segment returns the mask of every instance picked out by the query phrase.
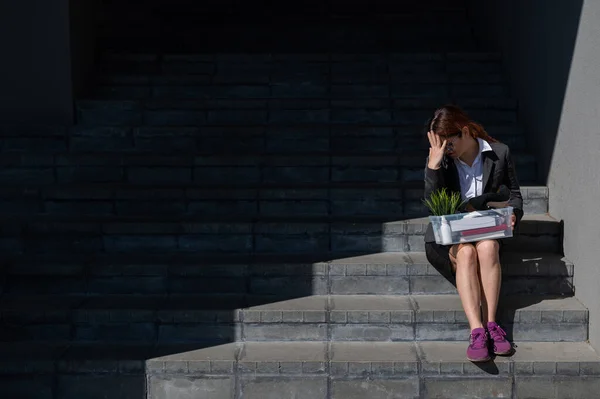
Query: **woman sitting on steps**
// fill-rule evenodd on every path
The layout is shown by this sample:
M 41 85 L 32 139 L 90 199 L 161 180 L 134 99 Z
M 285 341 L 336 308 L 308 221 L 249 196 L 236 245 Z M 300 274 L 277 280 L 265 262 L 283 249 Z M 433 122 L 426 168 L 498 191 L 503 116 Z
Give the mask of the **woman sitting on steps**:
M 508 146 L 498 142 L 487 134 L 483 127 L 470 119 L 465 112 L 455 106 L 448 105 L 437 109 L 427 127 L 427 133 L 430 145 L 425 171 L 425 199 L 433 192 L 444 187 L 451 191 L 460 192 L 463 200 L 498 191 L 503 184 L 511 190 L 508 205 L 514 209 L 511 222 L 513 230 L 523 216 L 523 201 L 517 176 Z M 471 330 L 470 341 L 467 351 L 467 358 L 474 362 L 489 361 L 491 351 L 498 356 L 512 354 L 512 344 L 505 339 L 506 333 L 495 323 L 501 284 L 500 250 L 503 240 L 489 240 L 446 246 L 436 244 L 431 223 L 425 233 L 425 248 L 428 261 L 448 278 L 455 274 L 457 290 Z

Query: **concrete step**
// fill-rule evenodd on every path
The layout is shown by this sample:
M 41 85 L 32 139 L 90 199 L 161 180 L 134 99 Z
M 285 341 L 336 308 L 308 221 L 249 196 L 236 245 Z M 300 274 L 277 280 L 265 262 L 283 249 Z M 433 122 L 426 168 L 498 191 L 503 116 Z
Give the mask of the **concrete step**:
M 98 86 L 93 93 L 93 98 L 118 99 L 138 99 L 151 98 L 163 92 L 160 88 L 167 86 L 191 86 L 200 91 L 207 86 L 222 84 L 261 84 L 271 82 L 278 84 L 298 84 L 302 82 L 318 85 L 367 84 L 382 84 L 394 86 L 404 84 L 430 84 L 434 83 L 453 86 L 457 91 L 465 88 L 461 85 L 479 84 L 486 85 L 506 85 L 507 81 L 503 74 L 492 69 L 470 72 L 458 70 L 449 71 L 431 64 L 407 63 L 403 65 L 391 65 L 349 61 L 337 65 L 326 62 L 313 61 L 283 64 L 279 67 L 249 66 L 231 64 L 219 69 L 214 62 L 192 62 L 183 60 L 159 66 L 160 70 L 155 73 L 127 73 L 117 67 L 112 67 L 97 79 Z M 210 100 L 206 102 L 217 108 L 223 103 Z M 416 97 L 417 104 L 432 100 Z M 272 99 L 264 105 L 277 105 Z M 329 96 L 335 96 L 335 91 L 330 91 Z M 502 101 L 502 97 L 490 99 Z M 470 103 L 476 102 L 465 98 Z
M 115 154 L 167 156 L 177 153 L 191 155 L 209 155 L 238 156 L 259 155 L 282 156 L 306 153 L 313 153 L 317 155 L 342 154 L 362 155 L 376 153 L 386 157 L 392 149 L 396 155 L 408 156 L 426 153 L 429 147 L 423 136 L 414 133 L 412 137 L 400 137 L 394 134 L 386 135 L 360 136 L 351 132 L 341 135 L 318 134 L 323 130 L 285 128 L 279 131 L 282 136 L 276 136 L 277 131 L 267 134 L 260 128 L 249 134 L 239 134 L 234 130 L 231 134 L 212 127 L 206 135 L 196 136 L 191 132 L 186 132 L 186 128 L 165 128 L 135 129 L 132 134 L 130 129 L 107 128 L 72 136 L 52 139 L 44 138 L 13 138 L 4 139 L 4 156 L 14 157 L 26 151 L 38 151 L 44 156 L 50 156 L 92 154 L 111 151 Z M 527 143 L 523 136 L 499 134 L 493 136 L 499 141 L 509 146 L 516 155 L 526 153 Z M 106 133 L 106 141 L 101 138 Z
M 222 24 L 232 23 L 244 25 L 257 25 L 265 29 L 290 24 L 304 24 L 309 31 L 327 23 L 336 27 L 347 25 L 360 21 L 365 25 L 375 22 L 391 24 L 402 22 L 414 29 L 435 21 L 444 27 L 459 25 L 464 28 L 467 23 L 465 4 L 461 2 L 449 5 L 444 2 L 425 1 L 418 4 L 401 2 L 392 4 L 388 1 L 376 1 L 372 2 L 356 1 L 341 2 L 335 1 L 304 1 L 291 9 L 282 4 L 270 4 L 264 1 L 247 1 L 234 8 L 231 3 L 211 3 L 208 10 L 204 4 L 201 8 L 195 2 L 179 1 L 164 3 L 148 2 L 148 9 L 142 9 L 134 3 L 118 3 L 107 5 L 108 9 L 113 11 L 115 20 L 104 21 L 112 27 L 115 22 L 123 24 L 123 29 L 131 18 L 139 17 L 135 22 L 150 21 L 156 23 L 163 22 L 165 29 L 172 30 L 184 24 L 193 25 L 199 23 L 213 25 L 215 20 L 226 20 Z M 159 19 L 160 13 L 164 13 L 169 18 Z M 407 29 L 399 25 L 398 30 Z
M 429 223 L 429 218 L 400 220 L 396 217 L 374 216 L 343 216 L 312 217 L 295 215 L 284 217 L 258 217 L 186 216 L 179 218 L 166 215 L 107 216 L 93 217 L 70 212 L 63 215 L 39 215 L 7 217 L 0 218 L 0 222 L 5 223 L 0 235 L 0 243 L 6 254 L 56 254 L 73 253 L 88 254 L 151 253 L 242 254 L 284 254 L 315 253 L 364 254 L 384 252 L 424 252 L 424 234 Z M 547 215 L 525 215 L 513 238 L 505 238 L 507 250 L 522 252 L 560 252 L 562 247 L 561 226 L 559 222 Z
M 508 84 L 496 74 L 486 73 L 466 78 L 458 74 L 456 78 L 442 74 L 428 75 L 416 75 L 413 81 L 404 73 L 362 75 L 358 72 L 320 76 L 306 77 L 300 82 L 298 76 L 276 75 L 261 71 L 257 73 L 233 71 L 228 73 L 195 76 L 188 78 L 168 75 L 152 79 L 153 83 L 146 85 L 125 85 L 103 84 L 93 93 L 92 98 L 96 100 L 147 100 L 141 104 L 149 109 L 174 108 L 171 101 L 167 102 L 159 100 L 187 100 L 216 98 L 227 99 L 306 99 L 317 100 L 305 108 L 317 108 L 319 103 L 324 103 L 320 108 L 358 108 L 357 104 L 351 107 L 342 102 L 334 103 L 323 102 L 323 99 L 389 99 L 384 103 L 371 102 L 370 108 L 391 108 L 389 98 L 415 98 L 437 99 L 438 103 L 452 100 L 485 97 L 503 99 L 511 95 Z M 267 103 L 263 101 L 246 105 L 242 102 L 235 105 L 240 108 L 258 108 L 285 109 L 286 102 L 279 104 L 272 102 Z M 206 101 L 204 106 L 208 109 L 216 109 L 223 108 L 223 103 Z M 92 105 L 86 101 L 80 104 L 88 109 Z M 194 79 L 192 83 L 186 84 L 186 80 Z M 195 73 L 192 69 L 186 73 Z M 292 109 L 300 107 L 296 104 Z
M 418 51 L 399 52 L 395 51 L 381 52 L 374 51 L 349 53 L 341 51 L 324 53 L 320 52 L 256 52 L 252 53 L 228 52 L 211 52 L 207 51 L 194 53 L 167 51 L 161 54 L 155 52 L 133 51 L 106 51 L 101 54 L 100 63 L 107 71 L 118 69 L 143 74 L 143 68 L 147 68 L 147 73 L 168 72 L 169 68 L 180 66 L 204 66 L 205 70 L 193 70 L 197 73 L 207 73 L 218 72 L 222 68 L 235 68 L 253 71 L 260 69 L 273 71 L 305 69 L 311 71 L 323 65 L 332 65 L 331 69 L 319 70 L 325 74 L 380 68 L 385 65 L 390 65 L 390 69 L 379 69 L 383 74 L 399 69 L 413 73 L 432 72 L 456 74 L 461 73 L 502 73 L 502 57 L 500 53 L 488 52 L 433 52 L 422 49 Z M 177 70 L 178 73 L 186 70 Z
M 382 52 L 391 51 L 405 53 L 418 53 L 425 50 L 432 52 L 465 51 L 476 52 L 480 50 L 480 46 L 471 35 L 454 35 L 446 37 L 435 36 L 418 40 L 408 35 L 397 37 L 390 36 L 365 38 L 363 32 L 358 32 L 355 27 L 351 33 L 337 32 L 338 38 L 324 41 L 322 32 L 313 31 L 311 36 L 305 32 L 306 22 L 299 27 L 286 30 L 292 35 L 277 36 L 267 32 L 255 32 L 260 26 L 256 25 L 242 33 L 235 31 L 236 26 L 213 25 L 201 34 L 196 31 L 192 34 L 178 33 L 162 35 L 154 29 L 141 36 L 139 30 L 129 28 L 113 37 L 106 35 L 97 38 L 98 50 L 133 52 L 156 52 L 185 53 L 220 52 L 239 53 L 250 52 L 311 53 L 335 53 L 342 54 L 373 51 Z M 221 40 L 213 40 L 216 29 Z M 198 34 L 203 36 L 206 40 L 198 41 Z M 340 33 L 343 37 L 339 38 Z
M 552 393 L 560 384 L 552 380 L 558 368 L 562 373 L 573 376 L 565 382 L 568 387 L 565 394 L 582 393 L 599 385 L 597 377 L 585 378 L 582 374 L 596 375 L 598 356 L 589 346 L 580 343 L 558 347 L 541 344 L 522 345 L 522 356 L 520 351 L 511 359 L 498 359 L 486 365 L 478 367 L 464 360 L 465 343 L 435 343 L 426 344 L 397 344 L 341 343 L 328 346 L 321 344 L 295 346 L 284 343 L 247 344 L 238 351 L 237 364 L 239 393 L 245 397 L 283 397 L 291 392 L 297 397 L 334 398 L 366 397 L 388 398 L 392 395 L 403 398 L 440 397 L 510 397 L 516 393 L 528 397 L 539 389 Z M 191 365 L 191 356 L 181 354 L 151 360 L 160 362 L 158 374 L 150 373 L 149 384 L 150 391 L 158 397 L 185 382 L 173 374 L 168 377 L 161 375 L 170 363 L 182 357 Z M 575 374 L 570 364 L 566 367 L 566 361 L 577 361 L 579 372 Z M 223 388 L 222 384 L 233 384 L 222 379 L 216 387 Z M 550 354 L 542 352 L 551 348 Z M 178 368 L 173 364 L 169 369 Z
M 341 216 L 394 215 L 398 217 L 420 217 L 429 214 L 422 201 L 423 195 L 423 184 L 383 183 L 352 183 L 302 184 L 284 183 L 280 185 L 256 184 L 241 185 L 236 182 L 225 181 L 222 185 L 193 188 L 189 185 L 173 186 L 114 184 L 54 184 L 36 186 L 0 186 L 0 200 L 4 206 L 0 208 L 0 215 L 11 216 L 21 215 L 29 218 L 34 215 L 67 215 L 74 212 L 80 215 L 101 216 L 169 215 L 177 218 L 187 216 L 260 217 L 307 216 L 311 217 L 326 216 Z M 548 189 L 542 186 L 521 186 L 525 214 L 544 214 L 548 212 Z
M 163 0 L 150 0 L 142 4 L 147 4 L 149 8 L 140 10 L 136 7 L 141 2 L 107 2 L 106 7 L 131 13 L 151 14 L 154 10 L 163 10 L 171 16 L 176 16 L 184 14 L 190 14 L 199 18 L 205 17 L 209 18 L 218 15 L 230 15 L 236 17 L 252 11 L 252 18 L 279 16 L 285 21 L 296 16 L 300 18 L 307 18 L 330 15 L 325 11 L 331 11 L 331 16 L 348 14 L 349 15 L 360 15 L 361 10 L 381 9 L 387 11 L 392 15 L 402 14 L 417 15 L 431 13 L 435 16 L 441 13 L 464 11 L 465 4 L 462 0 L 449 4 L 445 1 L 439 0 L 425 0 L 419 3 L 394 2 L 387 0 L 366 1 L 362 0 L 351 0 L 343 3 L 337 0 L 330 0 L 322 1 L 308 0 L 304 3 L 293 4 L 297 9 L 291 10 L 281 5 L 274 5 L 271 13 L 254 7 L 266 6 L 266 2 L 262 0 L 250 0 L 241 5 L 239 9 L 231 9 L 231 3 L 225 2 L 212 3 L 207 11 L 206 5 L 200 5 L 194 1 L 188 0 L 176 0 L 167 2 Z M 304 4 L 308 6 L 300 6 Z
M 19 151 L 19 137 L 22 142 L 29 141 L 36 144 L 36 139 L 40 142 L 45 139 L 49 145 L 51 140 L 68 139 L 72 137 L 109 138 L 116 136 L 139 138 L 147 136 L 168 135 L 175 137 L 201 137 L 222 136 L 233 138 L 239 138 L 255 136 L 263 136 L 272 140 L 280 136 L 289 139 L 299 139 L 308 134 L 321 139 L 352 137 L 366 137 L 381 138 L 395 136 L 406 139 L 423 136 L 423 120 L 411 125 L 395 125 L 387 127 L 367 126 L 356 124 L 340 124 L 323 126 L 320 130 L 314 126 L 302 126 L 297 124 L 256 126 L 250 125 L 218 127 L 180 126 L 153 127 L 117 126 L 97 126 L 75 125 L 71 127 L 59 126 L 26 126 L 0 125 L 0 137 L 4 151 Z M 490 124 L 485 127 L 493 136 L 526 136 L 520 124 Z M 502 106 L 492 99 L 478 99 L 472 101 L 472 106 L 465 99 L 465 104 L 473 107 L 502 109 Z M 252 101 L 228 101 L 227 100 L 206 100 L 211 103 L 218 104 L 224 109 L 232 108 L 226 104 L 245 104 L 249 106 L 256 103 Z M 340 104 L 354 104 L 358 107 L 384 100 L 367 100 L 354 101 L 340 100 Z M 203 102 L 193 101 L 178 101 L 173 103 L 179 105 L 184 109 L 194 105 L 202 107 Z M 397 102 L 398 106 L 410 109 L 409 103 L 420 102 L 419 98 Z M 414 106 L 413 109 L 426 108 L 430 111 L 440 104 L 430 100 L 431 108 Z M 289 104 L 301 104 L 312 103 L 312 101 L 291 100 Z M 91 149 L 88 151 L 102 151 L 102 149 Z M 39 150 L 47 149 L 40 145 Z M 56 150 L 56 145 L 49 150 Z M 503 103 L 511 100 L 502 100 Z
M 332 96 L 324 86 L 298 85 L 224 85 L 199 89 L 187 86 L 164 87 L 155 95 L 162 97 L 220 99 L 226 100 L 280 98 L 303 100 L 295 104 L 282 104 L 276 108 L 267 107 L 264 102 L 230 102 L 226 108 L 208 108 L 203 102 L 182 107 L 182 103 L 163 100 L 144 101 L 140 100 L 80 100 L 77 104 L 77 122 L 89 126 L 220 126 L 303 125 L 307 126 L 356 124 L 374 126 L 423 125 L 435 108 L 408 109 L 394 108 L 390 100 L 382 102 L 372 101 L 380 97 L 399 98 L 423 97 L 436 99 L 438 106 L 447 102 L 463 98 L 496 97 L 503 98 L 509 95 L 504 86 L 496 85 L 464 85 L 453 90 L 437 84 L 411 86 L 407 84 L 390 87 L 386 85 L 348 85 L 331 88 Z M 515 110 L 491 109 L 467 109 L 472 116 L 485 125 L 506 124 L 515 123 L 517 118 Z M 368 99 L 372 104 L 362 103 L 362 107 L 349 105 L 350 101 L 340 102 L 332 106 L 329 101 L 314 101 L 314 99 L 336 99 L 345 100 Z M 280 92 L 275 91 L 280 86 Z
M 143 9 L 135 2 L 106 4 L 105 9 L 114 17 L 102 22 L 112 29 L 116 26 L 125 28 L 132 18 L 136 23 L 150 21 L 155 24 L 162 22 L 162 26 L 169 31 L 182 25 L 192 27 L 198 24 L 218 27 L 222 24 L 241 25 L 241 29 L 256 25 L 264 29 L 291 24 L 296 28 L 300 24 L 309 31 L 327 24 L 337 27 L 343 26 L 348 19 L 351 23 L 360 22 L 375 29 L 380 28 L 375 22 L 380 24 L 392 22 L 416 25 L 422 28 L 423 24 L 431 23 L 434 30 L 438 23 L 445 27 L 459 25 L 457 30 L 467 24 L 466 11 L 464 2 L 455 2 L 450 5 L 446 2 L 428 0 L 418 3 L 379 1 L 368 2 L 362 1 L 306 1 L 296 4 L 289 8 L 281 4 L 272 4 L 265 1 L 246 1 L 235 8 L 231 2 L 214 2 L 200 7 L 196 2 L 178 0 L 171 2 L 146 2 Z M 220 23 L 214 24 L 217 19 Z M 218 40 L 218 36 L 212 39 Z
M 425 136 L 421 134 L 422 126 L 381 126 L 377 127 L 356 125 L 336 126 L 291 126 L 272 126 L 182 127 L 174 126 L 152 127 L 102 127 L 77 126 L 68 131 L 64 129 L 55 132 L 12 130 L 0 131 L 0 145 L 4 154 L 13 155 L 34 150 L 47 155 L 54 153 L 100 153 L 105 152 L 167 155 L 175 153 L 201 155 L 211 154 L 234 155 L 263 154 L 278 155 L 309 152 L 328 154 L 345 153 L 367 154 L 371 152 L 384 153 L 392 151 L 397 155 L 427 154 L 428 144 Z M 486 126 L 488 133 L 501 142 L 507 144 L 516 154 L 525 153 L 528 147 L 525 134 L 516 124 Z
M 133 254 L 104 254 L 97 252 L 84 255 L 73 251 L 67 255 L 54 253 L 24 256 L 20 254 L 11 259 L 7 252 L 4 256 L 3 292 L 6 296 L 39 294 L 74 295 L 206 295 L 209 301 L 220 303 L 219 296 L 225 296 L 228 301 L 277 301 L 313 295 L 388 295 L 456 294 L 455 285 L 427 262 L 424 252 L 392 252 L 348 257 L 341 254 L 297 254 L 261 256 L 249 254 L 233 256 L 231 252 L 211 257 L 204 254 L 174 254 L 146 251 Z M 573 295 L 573 264 L 559 254 L 545 253 L 506 253 L 502 256 L 503 280 L 502 292 L 506 294 L 555 294 Z
M 322 43 L 314 43 L 313 49 L 322 49 L 326 43 L 332 51 L 342 51 L 351 49 L 348 42 L 343 42 L 344 37 L 351 42 L 357 42 L 354 51 L 369 52 L 367 44 L 380 44 L 377 48 L 371 50 L 381 52 L 393 46 L 392 39 L 406 40 L 408 35 L 421 42 L 424 48 L 428 42 L 434 42 L 435 34 L 442 40 L 454 39 L 459 40 L 472 39 L 472 29 L 468 24 L 457 21 L 435 23 L 431 20 L 421 24 L 414 21 L 408 22 L 395 22 L 402 25 L 390 25 L 391 19 L 386 26 L 381 26 L 376 29 L 368 28 L 364 23 L 386 23 L 385 19 L 372 15 L 365 14 L 359 19 L 354 16 L 338 16 L 345 24 L 338 23 L 328 29 L 324 29 L 320 26 L 312 26 L 311 19 L 304 21 L 306 32 L 300 32 L 296 31 L 302 26 L 280 26 L 287 18 L 279 21 L 272 28 L 273 21 L 268 21 L 262 26 L 253 21 L 258 31 L 237 29 L 237 34 L 251 33 L 255 41 L 269 35 L 286 35 L 285 39 L 291 42 L 288 48 L 298 51 L 294 46 L 302 37 L 310 41 L 320 39 Z M 180 24 L 163 26 L 160 33 L 163 39 L 169 39 L 180 37 L 191 39 L 194 35 L 203 41 L 200 37 L 210 35 L 217 27 L 206 21 L 207 15 L 202 16 L 197 14 L 190 16 L 177 15 L 177 18 L 183 19 Z M 119 26 L 119 33 L 126 35 L 131 35 L 135 34 L 131 26 Z M 282 44 L 284 37 L 271 37 L 270 44 Z M 362 22 L 363 27 L 356 24 L 354 32 L 349 25 L 355 22 Z M 265 51 L 263 45 L 267 43 L 257 43 L 258 51 Z M 398 51 L 406 50 L 397 45 L 393 50 Z M 453 18 L 456 13 L 445 13 L 449 18 Z M 239 37 L 243 42 L 248 43 L 248 37 Z M 376 43 L 376 37 L 377 33 L 382 43 Z M 211 46 L 208 50 L 213 52 L 218 50 Z M 196 48 L 194 52 L 201 52 L 202 48 Z M 438 51 L 448 50 L 439 46 Z M 105 32 L 113 35 L 118 32 Z M 300 22 L 292 19 L 291 23 Z M 335 44 L 342 48 L 334 48 Z M 228 21 L 229 26 L 234 21 Z M 432 25 L 429 30 L 426 25 Z M 385 37 L 386 33 L 392 37 Z M 241 25 L 246 21 L 240 21 Z
M 262 343 L 252 342 L 204 348 L 191 345 L 173 345 L 159 346 L 91 344 L 85 345 L 2 345 L 2 373 L 11 378 L 3 378 L 0 389 L 9 396 L 22 396 L 24 392 L 50 397 L 75 395 L 91 397 L 101 394 L 107 397 L 133 397 L 159 399 L 187 396 L 222 398 L 288 398 L 340 399 L 369 397 L 375 399 L 402 398 L 455 398 L 508 397 L 548 399 L 585 398 L 600 388 L 600 356 L 586 343 L 517 343 L 516 353 L 511 357 L 498 357 L 484 364 L 473 364 L 465 359 L 466 342 L 400 342 L 394 343 L 344 342 L 328 344 L 321 342 L 282 342 Z
M 466 100 L 488 96 L 501 101 L 510 94 L 499 57 L 495 54 L 481 53 L 422 53 L 422 47 L 419 53 L 391 54 L 387 53 L 349 54 L 324 54 L 317 51 L 312 53 L 234 54 L 116 54 L 108 55 L 106 62 L 103 66 L 98 89 L 94 94 L 94 98 L 133 99 L 155 98 L 188 99 L 231 98 L 306 98 L 314 100 L 321 98 L 396 98 L 415 97 L 417 104 L 436 98 L 436 107 L 443 97 Z M 283 108 L 276 101 L 275 108 Z
M 337 295 L 311 296 L 268 303 L 267 298 L 239 296 L 207 304 L 207 297 L 202 295 L 174 296 L 15 296 L 7 295 L 0 305 L 0 318 L 4 326 L 1 335 L 4 341 L 37 341 L 41 340 L 87 342 L 186 342 L 221 343 L 231 341 L 414 341 L 464 341 L 468 336 L 469 328 L 458 295 Z M 575 342 L 587 340 L 588 310 L 573 297 L 559 297 L 532 295 L 503 296 L 497 318 L 512 341 Z M 251 306 L 254 303 L 267 302 L 261 305 Z
M 124 33 L 135 34 L 135 27 L 139 28 L 137 36 L 143 43 L 155 37 L 167 52 L 177 48 L 177 44 L 160 41 L 190 32 L 197 34 L 197 41 L 203 44 L 213 42 L 221 43 L 234 36 L 240 37 L 240 41 L 246 41 L 248 35 L 255 39 L 267 36 L 276 36 L 269 39 L 281 42 L 285 39 L 291 42 L 288 51 L 298 50 L 293 45 L 298 38 L 303 37 L 310 42 L 317 38 L 330 43 L 343 43 L 344 38 L 352 42 L 361 33 L 370 41 L 375 39 L 374 35 L 378 33 L 381 41 L 387 42 L 385 33 L 423 34 L 430 37 L 434 32 L 444 32 L 450 35 L 470 33 L 464 6 L 440 9 L 406 10 L 404 1 L 396 11 L 389 12 L 389 7 L 382 8 L 374 4 L 351 5 L 347 3 L 331 5 L 326 2 L 310 3 L 284 10 L 282 6 L 250 1 L 239 5 L 230 3 L 217 10 L 218 4 L 210 4 L 209 8 L 196 9 L 192 3 L 178 9 L 171 4 L 156 8 L 151 6 L 143 10 L 139 6 L 130 11 L 120 5 L 111 12 L 110 17 L 102 21 L 106 29 L 100 31 L 103 37 L 119 38 Z M 218 51 L 213 46 L 207 49 L 197 46 L 194 52 Z M 368 53 L 371 49 L 361 46 L 360 50 Z M 428 32 L 423 26 L 428 24 L 433 25 Z M 131 47 L 128 52 L 141 51 Z M 321 43 L 317 43 L 309 43 L 316 47 Z M 363 44 L 364 40 L 357 43 L 356 51 L 359 44 Z M 300 27 L 305 27 L 306 31 L 300 31 Z M 228 48 L 222 52 L 232 51 Z M 454 32 L 449 29 L 454 26 Z M 255 49 L 261 43 L 256 43 Z
M 510 96 L 487 95 L 484 90 L 475 95 L 435 96 L 423 95 L 434 84 L 411 84 L 406 83 L 390 84 L 349 83 L 343 84 L 315 83 L 305 82 L 306 78 L 302 77 L 302 82 L 285 82 L 261 85 L 257 84 L 186 84 L 188 75 L 174 76 L 167 75 L 161 79 L 172 79 L 172 82 L 159 85 L 151 83 L 140 83 L 139 87 L 155 86 L 149 98 L 123 100 L 115 99 L 83 98 L 78 101 L 82 108 L 102 107 L 118 109 L 119 106 L 127 105 L 133 108 L 153 110 L 178 110 L 205 111 L 230 109 L 237 110 L 267 110 L 271 111 L 290 110 L 328 110 L 332 111 L 352 109 L 375 110 L 395 110 L 399 113 L 418 115 L 416 111 L 432 113 L 444 101 L 458 102 L 467 112 L 484 114 L 493 111 L 513 112 L 517 111 L 518 102 Z M 326 93 L 311 93 L 307 91 L 297 99 L 295 94 L 301 83 L 308 89 L 313 85 L 326 87 Z M 144 78 L 137 76 L 120 75 L 113 78 L 125 81 L 119 85 L 115 84 L 111 86 L 135 87 L 134 83 L 124 83 L 128 80 L 139 80 Z M 412 88 L 416 93 L 412 95 L 393 96 L 394 87 Z M 176 95 L 167 96 L 168 91 L 172 89 L 174 95 L 178 89 L 182 94 L 186 87 L 190 94 L 179 99 Z M 468 85 L 455 84 L 457 88 L 465 88 L 474 85 L 480 88 L 490 86 L 483 83 Z M 249 94 L 254 88 L 256 98 Z
M 85 183 L 104 183 L 170 185 L 192 184 L 196 186 L 221 184 L 225 181 L 252 183 L 280 184 L 285 183 L 400 182 L 405 183 L 422 182 L 424 178 L 425 156 L 420 154 L 405 155 L 389 152 L 373 152 L 365 154 L 308 152 L 280 155 L 266 154 L 224 155 L 169 154 L 137 153 L 107 151 L 90 153 L 52 153 L 35 156 L 30 153 L 6 154 L 2 160 L 6 166 L 0 173 L 0 183 L 18 185 Z M 533 155 L 526 153 L 514 153 L 515 166 L 521 182 L 534 182 L 537 178 L 537 162 Z
M 241 316 L 243 323 L 241 339 L 247 341 L 319 341 L 323 340 L 340 341 L 433 341 L 437 340 L 452 341 L 463 341 L 468 334 L 469 329 L 458 295 L 374 296 L 362 296 L 342 295 L 325 297 L 307 297 L 243 309 Z M 507 331 L 511 340 L 526 341 L 585 341 L 587 337 L 587 311 L 575 298 L 547 298 L 536 296 L 506 296 L 499 314 L 499 320 Z M 563 322 L 570 317 L 573 323 Z

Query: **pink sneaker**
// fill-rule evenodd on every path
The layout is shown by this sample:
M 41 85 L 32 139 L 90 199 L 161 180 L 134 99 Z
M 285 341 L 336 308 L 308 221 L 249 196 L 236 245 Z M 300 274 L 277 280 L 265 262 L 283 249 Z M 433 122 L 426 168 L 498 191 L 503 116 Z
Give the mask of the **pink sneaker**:
M 493 342 L 493 352 L 497 355 L 509 355 L 512 351 L 512 346 L 510 342 L 505 338 L 506 334 L 504 330 L 495 322 L 488 322 L 487 327 L 490 337 Z
M 467 359 L 473 362 L 482 362 L 490 360 L 490 356 L 488 346 L 488 336 L 486 330 L 483 328 L 477 328 L 472 330 L 470 337 L 470 344 L 467 350 Z

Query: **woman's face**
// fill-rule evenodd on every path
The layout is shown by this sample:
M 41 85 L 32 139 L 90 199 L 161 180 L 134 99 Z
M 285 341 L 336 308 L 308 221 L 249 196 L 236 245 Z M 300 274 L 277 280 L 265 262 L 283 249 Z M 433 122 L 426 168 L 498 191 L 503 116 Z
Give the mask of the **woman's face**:
M 454 134 L 446 136 L 439 136 L 443 139 L 447 140 L 446 150 L 446 154 L 452 158 L 458 158 L 464 154 L 467 149 L 468 139 L 470 137 L 468 134 L 468 129 L 466 132 L 463 128 L 463 132 L 458 132 Z
M 450 136 L 441 136 L 442 138 L 447 140 L 446 149 L 446 154 L 452 158 L 457 158 L 461 156 L 464 151 L 463 144 L 464 134 L 461 138 L 458 134 Z

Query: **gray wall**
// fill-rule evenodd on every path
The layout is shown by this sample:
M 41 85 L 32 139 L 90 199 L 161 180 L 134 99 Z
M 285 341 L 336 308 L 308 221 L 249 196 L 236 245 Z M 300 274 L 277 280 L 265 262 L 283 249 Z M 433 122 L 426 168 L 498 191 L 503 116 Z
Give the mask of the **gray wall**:
M 0 65 L 0 123 L 70 123 L 73 118 L 73 107 L 70 56 L 69 29 L 69 7 L 68 0 L 20 0 L 16 1 L 0 1 L 0 46 L 2 57 Z
M 600 24 L 600 0 L 574 0 L 555 2 L 544 0 L 496 0 L 480 1 L 472 0 L 471 15 L 484 44 L 499 49 L 503 54 L 515 97 L 519 100 L 520 117 L 527 130 L 531 150 L 536 153 L 540 162 L 539 181 L 549 186 L 551 215 L 565 222 L 564 255 L 575 263 L 575 295 L 590 309 L 590 341 L 595 348 L 600 349 L 600 247 L 599 243 L 600 211 L 598 204 L 600 197 L 600 181 L 598 177 L 600 146 Z
M 576 45 L 558 132 L 554 155 L 551 165 L 548 181 L 550 189 L 550 211 L 552 215 L 565 221 L 565 255 L 575 263 L 575 279 L 576 295 L 590 309 L 590 339 L 595 348 L 600 349 L 600 208 L 597 203 L 600 198 L 600 178 L 598 177 L 600 166 L 600 27 L 600 0 L 585 0 Z

